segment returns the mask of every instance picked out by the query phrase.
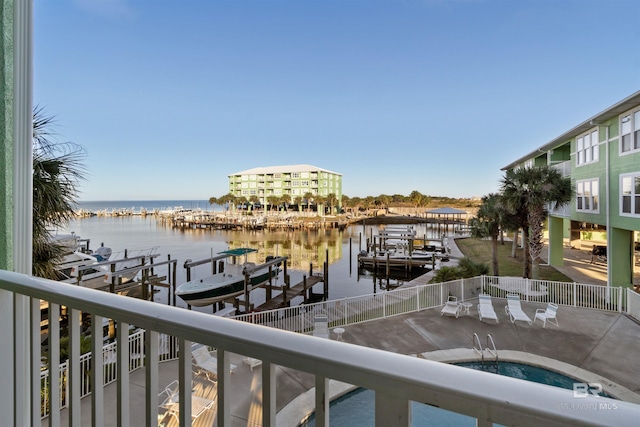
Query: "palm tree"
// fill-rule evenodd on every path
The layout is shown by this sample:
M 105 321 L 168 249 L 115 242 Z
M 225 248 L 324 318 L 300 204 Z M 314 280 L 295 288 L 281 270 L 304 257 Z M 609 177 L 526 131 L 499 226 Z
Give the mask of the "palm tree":
M 53 135 L 50 128 L 54 123 L 54 117 L 44 115 L 43 109 L 35 106 L 33 114 L 33 264 L 32 271 L 34 276 L 58 279 L 55 266 L 57 262 L 64 254 L 64 247 L 51 243 L 49 229 L 53 227 L 65 226 L 74 214 L 74 208 L 77 204 L 78 190 L 78 183 L 84 179 L 84 168 L 81 162 L 85 155 L 83 147 L 69 142 L 63 143 L 56 142 L 49 139 Z
M 320 215 L 324 215 L 325 213 L 325 205 L 327 201 L 327 197 L 318 195 L 316 196 L 315 197 L 315 201 L 317 208 L 317 214 Z
M 303 196 L 307 204 L 307 212 L 311 211 L 310 210 L 311 203 L 313 198 L 313 194 L 310 192 L 306 192 Z
M 302 203 L 303 197 L 301 196 L 296 196 L 293 201 L 296 206 L 297 206 L 298 212 L 300 212 L 302 207 Z
M 266 200 L 270 207 L 270 210 L 273 210 L 273 207 L 277 205 L 278 205 L 280 197 L 273 195 L 271 195 L 266 198 Z
M 482 203 L 477 212 L 476 217 L 471 220 L 471 233 L 473 237 L 480 238 L 484 238 L 488 237 L 491 239 L 492 255 L 492 268 L 494 276 L 499 276 L 499 269 L 497 251 L 498 253 L 498 239 L 501 227 L 508 212 L 501 203 L 501 196 L 493 193 L 482 197 Z
M 537 279 L 539 275 L 539 269 L 540 257 L 543 246 L 542 239 L 544 221 L 547 214 L 547 206 L 551 205 L 556 208 L 566 204 L 572 199 L 573 191 L 570 178 L 562 176 L 559 171 L 545 165 L 517 169 L 508 171 L 502 180 L 501 187 L 504 203 L 513 213 L 523 213 L 523 238 L 525 244 L 524 277 Z M 527 268 L 530 256 L 531 270 Z
M 280 198 L 280 204 L 281 202 L 284 206 L 285 213 L 287 210 L 288 212 L 288 206 L 291 202 L 291 195 L 289 194 L 283 194 Z
M 256 204 L 257 204 L 261 201 L 257 195 L 251 195 L 248 200 L 251 204 L 252 209 Z
M 329 215 L 333 214 L 333 207 L 335 207 L 336 206 L 338 202 L 338 198 L 337 197 L 334 193 L 330 193 L 326 198 L 326 201 L 329 208 Z
M 210 197 L 209 199 L 209 203 L 212 207 L 216 204 L 220 202 L 219 201 L 217 197 Z

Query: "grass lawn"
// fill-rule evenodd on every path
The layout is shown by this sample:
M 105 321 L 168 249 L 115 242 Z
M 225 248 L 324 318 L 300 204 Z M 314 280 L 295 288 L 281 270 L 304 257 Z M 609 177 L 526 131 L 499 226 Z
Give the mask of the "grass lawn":
M 488 240 L 484 240 L 472 238 L 458 238 L 456 244 L 462 253 L 476 263 L 482 263 L 489 266 L 489 275 L 493 275 L 491 268 L 491 242 Z M 523 269 L 523 251 L 520 247 L 516 249 L 516 258 L 511 258 L 512 242 L 507 240 L 504 245 L 498 244 L 498 265 L 500 276 L 507 276 L 522 277 Z M 554 267 L 540 265 L 540 279 L 553 281 L 572 282 L 570 278 L 556 270 Z

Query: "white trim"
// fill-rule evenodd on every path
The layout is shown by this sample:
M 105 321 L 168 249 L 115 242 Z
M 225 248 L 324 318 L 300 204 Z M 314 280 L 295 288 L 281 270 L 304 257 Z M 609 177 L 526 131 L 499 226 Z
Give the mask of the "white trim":
M 580 134 L 575 137 L 575 143 L 576 147 L 574 155 L 575 155 L 575 163 L 576 167 L 579 167 L 592 164 L 599 162 L 599 156 L 600 136 L 599 127 L 597 126 Z M 583 139 L 588 136 L 589 142 L 589 146 L 581 149 L 578 147 L 579 139 Z M 591 140 L 595 132 L 597 134 L 595 143 Z M 586 156 L 591 152 L 591 159 L 586 161 Z M 580 161 L 582 153 L 585 157 L 585 160 Z
M 576 194 L 575 207 L 576 213 L 582 213 L 599 214 L 601 201 L 600 191 L 599 178 L 590 178 L 586 179 L 575 180 L 576 190 Z M 590 196 L 580 195 L 578 191 L 579 184 L 589 184 Z M 594 182 L 597 193 L 595 197 L 598 201 L 596 209 L 593 209 L 594 201 Z M 584 206 L 584 200 L 588 198 L 590 208 L 585 210 Z M 578 201 L 581 197 L 583 201 L 583 207 L 581 208 L 578 207 Z
M 640 171 L 636 172 L 628 173 L 619 175 L 619 215 L 624 217 L 639 218 L 640 216 L 640 212 L 633 212 L 635 204 L 634 197 L 640 197 L 640 193 L 635 193 L 634 189 L 633 178 L 640 178 Z M 631 198 L 631 205 L 630 205 L 632 212 L 629 213 L 623 212 L 623 196 L 624 198 L 623 189 L 623 179 L 628 177 L 632 178 L 631 189 L 632 192 L 630 196 Z
M 640 123 L 636 123 L 634 117 L 636 113 L 640 113 L 640 106 L 637 106 L 619 115 L 618 120 L 619 130 L 618 135 L 619 133 L 618 141 L 619 139 L 618 150 L 619 156 L 623 156 L 631 154 L 640 152 L 640 148 L 633 148 L 634 144 L 634 132 L 640 129 Z M 630 142 L 630 150 L 624 151 L 622 149 L 623 142 L 622 125 L 622 119 L 626 116 L 630 116 L 631 126 L 630 132 L 629 134 L 631 139 Z

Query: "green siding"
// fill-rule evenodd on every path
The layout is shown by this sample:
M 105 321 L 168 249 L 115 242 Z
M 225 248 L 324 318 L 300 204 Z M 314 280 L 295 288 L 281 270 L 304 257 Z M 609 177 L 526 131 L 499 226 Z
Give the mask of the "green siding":
M 561 265 L 560 253 L 563 239 L 569 237 L 573 242 L 579 235 L 581 239 L 606 240 L 609 248 L 609 284 L 613 286 L 630 286 L 633 280 L 634 260 L 634 236 L 640 232 L 640 215 L 635 216 L 621 215 L 621 190 L 620 175 L 640 173 L 640 152 L 634 152 L 622 155 L 619 151 L 620 135 L 620 116 L 630 111 L 635 111 L 640 105 L 640 92 L 636 92 L 612 107 L 587 120 L 551 142 L 532 152 L 529 158 L 525 157 L 511 164 L 526 164 L 531 161 L 535 165 L 551 164 L 561 166 L 565 173 L 569 173 L 574 185 L 579 181 L 598 180 L 598 210 L 594 212 L 577 211 L 575 197 L 566 213 L 569 217 L 551 217 L 549 222 L 550 254 L 550 264 Z M 597 126 L 598 130 L 599 144 L 597 161 L 579 166 L 576 164 L 577 138 L 587 132 L 592 132 Z
M 12 194 L 13 168 L 13 72 L 13 1 L 3 1 L 0 5 L 0 21 L 3 37 L 0 46 L 1 53 L 0 58 L 0 92 L 3 96 L 0 111 L 0 236 L 0 269 L 7 270 L 13 270 L 12 258 L 13 200 Z

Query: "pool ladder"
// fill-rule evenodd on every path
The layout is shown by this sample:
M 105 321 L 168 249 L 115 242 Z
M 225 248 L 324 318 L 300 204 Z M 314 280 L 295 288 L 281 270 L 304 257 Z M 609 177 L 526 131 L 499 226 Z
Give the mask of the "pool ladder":
M 481 355 L 482 365 L 485 361 L 485 351 L 494 358 L 495 363 L 498 364 L 498 355 L 496 347 L 493 339 L 491 335 L 487 333 L 485 349 L 484 351 L 482 347 L 479 337 L 477 333 L 473 333 L 472 342 L 472 349 Z

